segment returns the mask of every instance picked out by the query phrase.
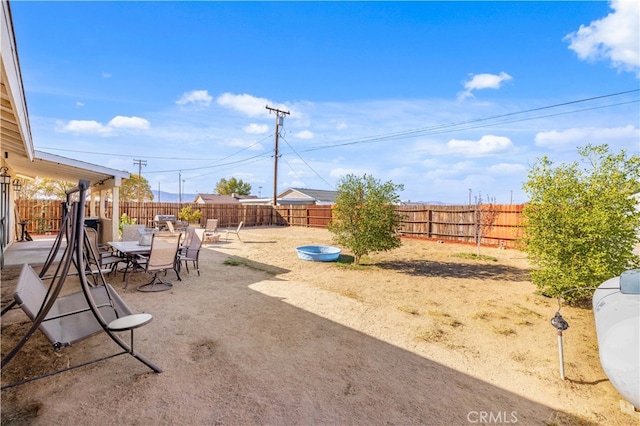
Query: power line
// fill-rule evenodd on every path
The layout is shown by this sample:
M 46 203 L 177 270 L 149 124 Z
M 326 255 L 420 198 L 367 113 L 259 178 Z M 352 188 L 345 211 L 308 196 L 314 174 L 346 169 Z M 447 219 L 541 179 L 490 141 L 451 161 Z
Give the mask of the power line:
M 422 128 L 361 138 L 347 140 L 328 145 L 307 148 L 301 152 L 307 152 L 344 146 L 391 140 L 402 139 L 468 130 L 497 125 L 526 121 L 563 115 L 640 102 L 640 99 L 626 100 L 611 104 L 599 105 L 574 110 L 562 111 L 541 115 L 525 115 L 533 113 L 562 108 L 567 106 L 589 102 L 606 100 L 615 97 L 628 95 L 639 92 L 640 89 L 626 91 L 577 100 L 536 108 L 493 116 L 458 122 L 441 124 Z
M 234 156 L 255 146 L 272 136 L 273 135 L 269 135 L 225 157 L 221 158 L 186 157 L 179 157 L 173 156 L 169 157 L 144 155 L 144 158 L 150 159 L 190 161 L 217 161 L 213 165 L 200 167 L 200 168 L 213 167 L 217 167 L 221 161 Z M 115 157 L 121 157 L 130 158 L 138 156 L 134 154 L 119 154 L 111 152 L 100 152 L 57 148 L 51 147 L 39 147 L 39 149 L 48 149 L 54 151 L 70 152 Z M 176 170 L 151 171 L 147 173 L 162 173 L 170 171 L 178 171 Z
M 303 149 L 302 152 L 308 152 L 344 146 L 369 143 L 447 133 L 465 130 L 469 130 L 501 124 L 505 124 L 564 115 L 591 110 L 639 102 L 637 98 L 632 100 L 622 101 L 613 104 L 597 105 L 574 110 L 553 112 L 548 114 L 541 114 L 519 117 L 521 115 L 547 111 L 583 103 L 603 100 L 639 92 L 640 89 L 626 91 L 577 100 L 521 111 L 454 123 L 448 123 L 417 129 L 353 140 L 348 140 L 335 144 Z M 332 187 L 326 180 L 315 171 L 285 139 L 286 143 L 292 150 L 309 168 L 319 178 Z
M 235 164 L 248 162 L 250 160 L 260 157 L 270 157 L 270 154 L 261 153 L 254 156 L 241 159 L 224 163 L 218 163 L 214 165 L 210 165 L 198 167 L 189 168 L 175 169 L 155 171 L 148 171 L 147 174 L 154 173 L 166 173 L 180 171 L 189 171 L 207 169 L 217 168 Z
M 586 98 L 509 113 L 458 122 L 448 123 L 397 132 L 343 140 L 332 144 L 305 148 L 300 152 L 308 152 L 345 146 L 363 144 L 456 132 L 512 123 L 528 121 L 618 106 L 640 102 L 637 96 L 630 99 L 628 97 L 639 93 L 640 89 L 619 92 Z M 214 164 L 186 169 L 182 168 L 181 171 L 212 169 L 218 169 L 222 167 L 236 167 L 237 165 L 251 163 L 270 155 L 265 153 L 221 164 L 221 161 L 228 159 L 258 144 L 272 136 L 270 135 L 222 159 L 205 159 L 211 161 L 217 161 Z M 131 155 L 42 147 L 41 149 L 111 156 L 131 157 Z M 182 157 L 170 157 L 146 156 L 146 158 L 188 161 L 197 160 L 203 161 L 203 158 Z M 164 173 L 180 171 L 177 169 L 170 170 L 150 171 L 146 173 Z M 584 108 L 565 110 L 567 108 L 581 104 L 587 104 Z M 274 169 L 277 169 L 277 160 L 280 155 L 277 151 L 274 160 Z M 276 116 L 276 140 L 278 136 L 279 120 Z M 617 98 L 622 98 L 614 103 L 603 103 Z M 297 151 L 287 142 L 290 148 L 302 159 Z M 276 111 L 276 109 L 267 107 L 267 109 Z M 313 169 L 305 162 L 309 168 Z
M 282 138 L 289 147 L 311 171 L 331 188 L 335 188 L 334 186 L 330 184 L 307 163 L 307 161 L 303 159 L 300 155 L 288 142 L 283 136 Z
M 111 152 L 101 152 L 78 150 L 66 149 L 51 147 L 40 147 L 37 149 L 46 149 L 55 151 L 70 152 L 87 154 L 108 156 L 113 157 L 124 157 L 129 158 L 134 157 L 139 155 L 131 154 L 119 154 Z M 195 158 L 187 157 L 177 157 L 173 156 L 169 157 L 155 156 L 144 155 L 145 158 L 150 159 L 173 160 L 196 161 L 209 160 L 213 161 L 217 159 L 211 158 L 193 157 Z

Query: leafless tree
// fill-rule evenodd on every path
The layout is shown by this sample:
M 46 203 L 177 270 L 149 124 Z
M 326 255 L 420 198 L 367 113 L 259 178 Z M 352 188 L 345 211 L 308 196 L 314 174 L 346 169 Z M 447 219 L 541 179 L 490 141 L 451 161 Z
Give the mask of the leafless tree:
M 475 198 L 474 222 L 476 243 L 476 256 L 480 256 L 480 250 L 482 238 L 490 232 L 494 225 L 495 220 L 498 214 L 496 207 L 495 197 L 487 197 L 483 199 L 480 193 Z

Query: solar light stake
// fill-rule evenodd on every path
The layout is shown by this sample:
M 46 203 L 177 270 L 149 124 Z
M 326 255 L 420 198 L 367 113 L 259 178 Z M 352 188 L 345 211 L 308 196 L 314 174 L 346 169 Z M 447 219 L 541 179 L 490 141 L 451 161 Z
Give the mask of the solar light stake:
M 562 380 L 565 380 L 564 364 L 563 359 L 563 348 L 562 331 L 558 329 L 558 342 L 559 360 L 560 372 L 560 376 Z
M 564 364 L 563 349 L 563 343 L 562 336 L 563 330 L 565 330 L 569 327 L 568 323 L 564 320 L 559 311 L 557 311 L 555 315 L 551 320 L 552 326 L 557 329 L 558 341 L 559 358 L 560 372 L 561 379 L 565 380 Z

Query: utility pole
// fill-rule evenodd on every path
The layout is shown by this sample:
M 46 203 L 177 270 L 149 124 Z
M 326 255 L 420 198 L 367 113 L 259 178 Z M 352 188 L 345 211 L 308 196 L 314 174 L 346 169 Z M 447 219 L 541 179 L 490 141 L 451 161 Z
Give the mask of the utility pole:
M 146 160 L 137 160 L 133 160 L 134 165 L 138 165 L 139 171 L 138 176 L 137 195 L 138 203 L 142 202 L 141 201 L 140 193 L 141 177 L 141 168 L 144 164 L 144 166 L 148 165 Z
M 290 112 L 277 109 L 278 108 L 272 108 L 267 105 L 266 108 L 271 112 L 276 112 L 275 144 L 274 157 L 274 174 L 273 197 L 273 205 L 276 206 L 277 204 L 277 170 L 279 153 L 278 148 L 279 128 L 282 124 L 284 116 L 290 114 Z
M 134 165 L 138 165 L 139 172 L 138 174 L 137 193 L 138 209 L 138 213 L 137 218 L 139 223 L 140 219 L 141 203 L 141 168 L 143 165 L 146 166 L 147 162 L 146 160 L 138 160 L 134 159 L 133 161 Z
M 182 180 L 181 175 L 181 169 L 179 172 L 179 203 L 181 208 L 182 199 L 181 184 Z

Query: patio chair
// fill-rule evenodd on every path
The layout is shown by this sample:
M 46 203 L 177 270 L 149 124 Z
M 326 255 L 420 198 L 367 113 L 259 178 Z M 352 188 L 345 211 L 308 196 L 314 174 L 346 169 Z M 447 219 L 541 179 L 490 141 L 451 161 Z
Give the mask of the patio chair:
M 229 234 L 235 234 L 242 243 L 242 241 L 240 237 L 240 231 L 243 226 L 243 221 L 241 221 L 238 226 L 237 229 L 233 230 L 234 229 L 227 229 L 226 231 L 226 235 L 225 239 L 228 241 Z
M 181 280 L 178 269 L 178 253 L 181 235 L 180 233 L 158 232 L 153 235 L 150 252 L 148 257 L 141 256 L 139 262 L 144 268 L 144 272 L 153 275 L 152 280 L 148 283 L 142 285 L 137 288 L 139 291 L 154 292 L 169 290 L 173 285 L 169 282 L 163 281 L 159 276 L 160 272 L 165 274 L 169 270 L 174 270 L 179 281 Z
M 126 224 L 122 226 L 122 241 L 140 241 L 140 230 L 145 228 L 145 225 L 135 224 Z M 126 281 L 127 274 L 130 268 L 137 262 L 135 262 L 137 255 L 130 255 L 129 257 L 125 257 L 126 261 L 125 267 L 123 271 L 123 281 Z
M 85 226 L 84 228 L 86 236 L 85 243 L 85 251 L 87 258 L 87 266 L 90 271 L 94 265 L 102 271 L 112 273 L 117 267 L 118 263 L 123 262 L 127 263 L 127 259 L 114 253 L 113 251 L 107 248 L 100 246 L 98 242 L 98 236 L 97 232 L 94 228 Z M 92 271 L 94 274 L 96 271 Z
M 178 255 L 179 269 L 184 262 L 187 272 L 189 272 L 188 262 L 192 262 L 193 266 L 196 270 L 199 276 L 200 275 L 199 268 L 199 255 L 204 237 L 205 230 L 200 228 L 194 229 L 188 243 L 189 244 L 182 247 Z
M 138 241 L 140 237 L 139 229 L 144 228 L 144 225 L 129 224 L 131 225 L 123 225 L 122 230 L 122 241 Z
M 191 239 L 194 235 L 195 229 L 199 229 L 200 228 L 191 227 L 187 227 L 181 232 L 183 235 L 183 237 L 181 241 L 180 249 L 181 251 L 187 247 L 190 243 Z
M 206 242 L 212 240 L 216 243 L 219 238 L 217 233 L 217 229 L 218 219 L 207 219 L 205 226 L 204 231 L 203 241 Z

